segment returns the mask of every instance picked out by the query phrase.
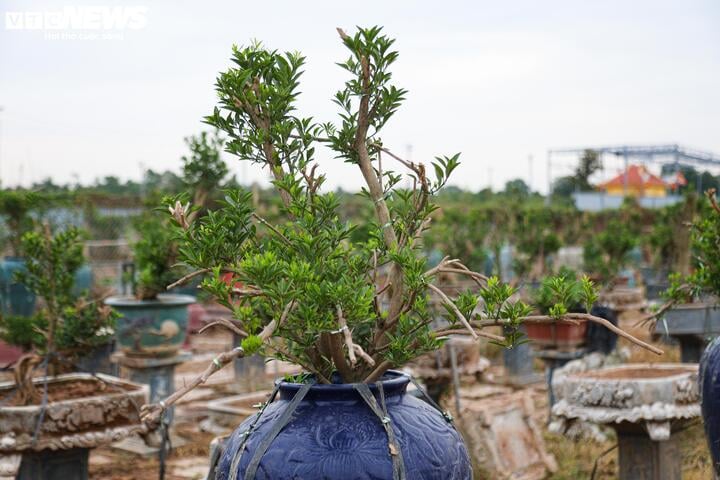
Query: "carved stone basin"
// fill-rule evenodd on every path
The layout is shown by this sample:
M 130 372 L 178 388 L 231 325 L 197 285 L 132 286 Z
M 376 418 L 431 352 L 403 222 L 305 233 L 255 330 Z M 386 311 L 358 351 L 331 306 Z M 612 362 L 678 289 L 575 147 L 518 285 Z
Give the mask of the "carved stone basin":
M 119 440 L 136 433 L 144 434 L 148 433 L 147 427 L 139 421 L 139 407 L 147 402 L 148 387 L 107 375 L 97 374 L 74 373 L 49 378 L 47 385 L 48 392 L 61 392 L 70 387 L 85 392 L 77 397 L 48 402 L 44 409 L 41 405 L 17 406 L 6 405 L 0 408 L 0 478 L 13 476 L 21 469 L 20 478 L 47 478 L 38 473 L 23 473 L 25 468 L 34 471 L 35 466 L 50 462 L 48 455 L 63 451 L 84 453 L 70 459 L 62 459 L 57 462 L 87 465 L 87 450 Z M 16 386 L 13 381 L 0 383 L 0 397 L 10 403 Z M 43 392 L 44 378 L 35 378 L 34 383 Z M 21 466 L 23 456 L 27 457 L 23 462 L 27 467 Z
M 618 436 L 619 454 L 619 478 L 638 480 L 675 480 L 681 478 L 681 466 L 678 441 L 672 438 L 672 431 L 678 429 L 689 420 L 700 415 L 697 364 L 630 364 L 557 377 L 552 386 L 559 400 L 552 408 L 552 414 L 556 420 L 550 428 L 555 431 L 566 432 L 575 422 L 587 422 L 606 425 L 614 428 Z
M 700 416 L 699 395 L 697 383 L 698 369 L 697 364 L 634 364 L 606 368 L 595 371 L 568 375 L 558 379 L 553 388 L 559 400 L 552 409 L 553 415 L 566 420 L 579 420 L 616 426 L 624 424 L 644 424 L 651 439 L 656 440 L 666 440 L 670 435 L 670 421 L 693 418 Z

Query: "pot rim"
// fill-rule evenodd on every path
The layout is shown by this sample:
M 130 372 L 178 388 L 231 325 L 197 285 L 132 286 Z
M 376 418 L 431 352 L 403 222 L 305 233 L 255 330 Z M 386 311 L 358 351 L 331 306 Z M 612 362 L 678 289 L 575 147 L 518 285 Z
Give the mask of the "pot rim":
M 121 295 L 109 297 L 103 301 L 107 305 L 115 307 L 136 308 L 144 308 L 158 306 L 158 307 L 167 306 L 183 306 L 192 304 L 197 302 L 196 297 L 190 295 L 180 294 L 159 294 L 156 299 L 146 300 L 140 300 L 131 295 Z
M 566 378 L 573 381 L 580 381 L 584 380 L 599 383 L 655 383 L 671 381 L 675 381 L 681 378 L 698 374 L 698 364 L 682 363 L 633 363 L 629 364 L 616 365 L 588 371 L 568 374 Z M 654 368 L 659 370 L 678 371 L 674 373 L 659 377 L 615 377 L 611 378 L 603 377 L 594 377 L 593 374 L 609 372 L 622 372 L 649 368 Z
M 388 370 L 380 380 L 385 395 L 396 395 L 404 392 L 410 382 L 410 375 L 404 372 L 396 370 Z M 358 394 L 353 385 L 357 385 L 360 383 L 338 383 L 328 384 L 315 384 L 311 386 L 308 394 L 314 397 L 321 396 L 351 395 Z M 305 384 L 287 382 L 280 378 L 275 381 L 275 385 L 279 386 L 280 394 L 285 398 L 292 398 Z M 378 390 L 376 383 L 366 384 L 374 395 Z M 339 379 L 337 374 L 333 376 L 333 380 Z

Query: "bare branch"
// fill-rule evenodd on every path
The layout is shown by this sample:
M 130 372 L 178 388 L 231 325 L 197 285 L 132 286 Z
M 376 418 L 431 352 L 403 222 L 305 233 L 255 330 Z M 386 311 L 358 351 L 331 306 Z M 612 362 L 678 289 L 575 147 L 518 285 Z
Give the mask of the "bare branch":
M 202 327 L 198 332 L 198 334 L 202 334 L 207 330 L 215 326 L 221 326 L 231 331 L 241 337 L 244 338 L 248 336 L 247 332 L 246 332 L 231 322 L 229 319 L 220 318 Z
M 436 286 L 432 284 L 428 284 L 428 287 L 440 296 L 444 303 L 451 308 L 457 318 L 466 328 L 474 339 L 478 339 L 478 335 L 465 317 L 460 311 L 457 307 L 444 292 Z
M 178 401 L 188 393 L 206 382 L 208 378 L 234 360 L 245 356 L 245 352 L 242 347 L 237 347 L 230 351 L 224 352 L 217 356 L 203 372 L 186 385 L 172 394 L 164 400 L 155 404 L 143 405 L 141 409 L 140 417 L 143 422 L 147 424 L 157 424 L 163 412 Z M 286 306 L 279 321 L 274 319 L 266 325 L 259 335 L 260 339 L 264 342 L 273 336 L 276 329 L 284 322 L 291 311 L 294 307 L 296 302 L 292 299 Z
M 384 360 L 362 381 L 365 383 L 371 383 L 377 381 L 388 369 L 392 367 L 392 363 L 388 360 Z
M 210 268 L 205 268 L 198 270 L 184 276 L 178 280 L 172 283 L 165 288 L 168 290 L 170 290 L 176 287 L 184 284 L 193 278 L 206 273 L 207 273 L 213 270 Z
M 466 329 L 455 329 L 450 328 L 433 331 L 433 333 L 438 336 L 457 335 L 468 335 L 469 331 Z M 482 337 L 498 342 L 505 342 L 505 337 L 480 330 L 474 330 L 474 332 L 478 337 Z
M 254 288 L 247 288 L 243 289 L 239 288 L 233 288 L 231 292 L 232 294 L 240 296 L 251 297 L 262 296 L 266 294 L 262 290 Z
M 715 188 L 709 188 L 705 193 L 707 197 L 710 201 L 713 208 L 717 213 L 720 213 L 720 206 L 718 206 L 715 196 L 716 190 Z
M 356 367 L 357 360 L 351 333 L 348 327 L 346 319 L 344 318 L 342 310 L 339 304 L 336 307 L 338 318 L 339 329 L 343 334 L 345 343 L 348 350 L 348 356 L 352 367 Z
M 662 315 L 676 304 L 676 300 L 670 300 L 662 305 L 657 311 L 642 317 L 632 326 L 637 327 L 643 326 L 649 322 L 651 322 L 654 324 L 658 317 Z
M 359 356 L 367 363 L 371 366 L 375 366 L 376 363 L 374 359 L 363 350 L 361 346 L 354 344 L 353 347 L 355 351 L 355 353 Z
M 235 359 L 246 355 L 242 347 L 237 347 L 230 351 L 222 353 L 216 357 L 206 369 L 189 383 L 176 391 L 164 400 L 154 404 L 144 405 L 141 407 L 140 416 L 141 421 L 149 425 L 157 424 L 162 414 L 165 410 L 173 405 L 189 392 L 206 382 L 208 378 L 231 362 Z

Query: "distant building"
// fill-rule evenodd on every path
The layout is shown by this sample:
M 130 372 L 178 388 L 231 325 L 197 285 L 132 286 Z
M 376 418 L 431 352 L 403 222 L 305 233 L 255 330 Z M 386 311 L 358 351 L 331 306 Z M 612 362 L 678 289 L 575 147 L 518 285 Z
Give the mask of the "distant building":
M 682 174 L 675 175 L 671 178 L 664 179 L 650 172 L 643 165 L 632 165 L 615 177 L 597 186 L 598 192 L 577 192 L 572 195 L 578 209 L 584 211 L 598 211 L 606 209 L 615 209 L 621 207 L 624 197 L 634 197 L 643 208 L 659 208 L 678 203 L 682 198 L 669 192 L 676 191 L 678 187 L 687 183 Z
M 668 183 L 658 176 L 651 173 L 642 165 L 630 165 L 626 171 L 621 173 L 608 181 L 598 185 L 598 189 L 605 192 L 608 195 L 625 197 L 629 196 L 638 197 L 666 197 L 671 186 Z

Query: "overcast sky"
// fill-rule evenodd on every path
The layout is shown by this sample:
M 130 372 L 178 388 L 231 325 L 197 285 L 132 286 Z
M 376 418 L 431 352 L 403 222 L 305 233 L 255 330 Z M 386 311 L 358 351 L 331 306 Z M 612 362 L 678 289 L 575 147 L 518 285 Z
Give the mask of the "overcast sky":
M 451 183 L 477 191 L 491 183 L 498 189 L 510 178 L 532 178 L 533 189 L 547 190 L 546 152 L 549 148 L 617 144 L 679 143 L 720 154 L 720 4 L 717 0 L 505 1 L 328 1 L 268 0 L 103 2 L 0 0 L 4 23 L 0 31 L 0 177 L 3 185 L 27 184 L 50 176 L 55 182 L 88 181 L 107 175 L 139 179 L 143 168 L 178 170 L 185 147 L 183 137 L 203 129 L 200 119 L 211 111 L 215 103 L 214 80 L 219 71 L 228 67 L 231 46 L 259 38 L 272 48 L 302 51 L 308 58 L 300 103 L 301 114 L 332 121 L 336 110 L 330 99 L 346 77 L 334 63 L 346 57 L 335 30 L 336 25 L 351 31 L 354 25 L 383 25 L 388 34 L 395 37 L 400 56 L 395 69 L 396 84 L 409 89 L 408 100 L 386 129 L 384 142 L 398 153 L 420 161 L 460 151 L 463 162 Z M 8 29 L 8 12 L 60 12 L 63 8 L 99 5 L 141 7 L 141 18 L 129 27 L 97 31 Z M 332 187 L 358 188 L 361 178 L 353 169 L 324 152 L 319 157 Z M 255 167 L 227 157 L 232 170 L 248 181 L 267 178 Z M 110 34 L 111 39 L 56 39 L 48 35 L 61 33 Z M 554 174 L 566 173 L 570 163 L 554 166 Z

